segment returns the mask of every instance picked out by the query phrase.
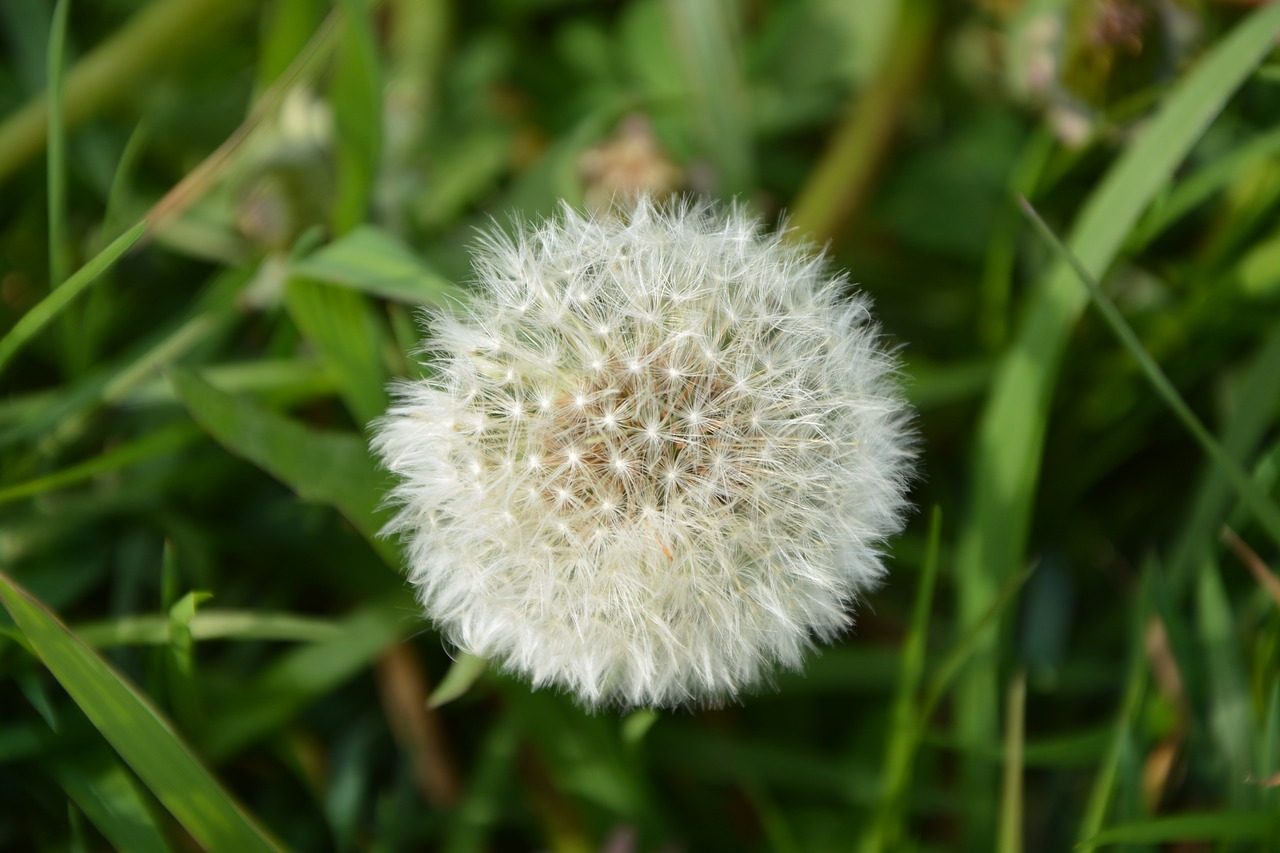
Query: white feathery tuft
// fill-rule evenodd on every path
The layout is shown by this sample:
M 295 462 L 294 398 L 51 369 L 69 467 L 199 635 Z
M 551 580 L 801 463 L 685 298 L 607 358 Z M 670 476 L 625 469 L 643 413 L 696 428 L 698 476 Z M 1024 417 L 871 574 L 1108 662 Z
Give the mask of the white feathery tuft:
M 482 237 L 474 255 L 479 288 L 467 306 L 434 319 L 428 341 L 433 376 L 397 387 L 397 402 L 379 426 L 373 446 L 400 481 L 392 497 L 401 509 L 389 529 L 406 535 L 410 575 L 430 616 L 457 646 L 524 674 L 536 684 L 565 687 L 587 704 L 662 706 L 716 702 L 764 680 L 778 666 L 797 668 L 815 640 L 830 640 L 850 624 L 850 604 L 882 577 L 881 546 L 902 524 L 914 442 L 892 355 L 885 350 L 867 303 L 811 249 L 787 244 L 740 210 L 688 204 L 659 206 L 644 198 L 620 216 L 587 217 L 570 210 L 509 237 L 495 229 Z

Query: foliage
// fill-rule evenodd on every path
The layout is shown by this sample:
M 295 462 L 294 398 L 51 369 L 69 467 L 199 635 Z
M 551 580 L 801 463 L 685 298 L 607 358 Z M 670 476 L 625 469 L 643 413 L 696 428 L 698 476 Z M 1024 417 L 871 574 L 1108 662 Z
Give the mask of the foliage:
M 108 4 L 23 0 L 0 10 L 0 602 L 0 846 L 6 849 L 627 850 L 981 850 L 1277 848 L 1280 840 L 1280 631 L 1275 564 L 1280 461 L 1279 5 L 1188 0 L 881 0 L 617 0 L 380 0 L 122 0 Z M 855 631 L 773 686 L 721 709 L 590 713 L 555 691 L 536 691 L 444 646 L 407 591 L 399 542 L 381 537 L 388 480 L 366 447 L 394 377 L 420 375 L 418 311 L 468 298 L 467 246 L 477 228 L 551 213 L 561 200 L 591 208 L 632 187 L 737 199 L 772 222 L 782 213 L 858 281 L 901 350 L 923 441 L 916 517 L 891 546 L 888 582 L 868 599 Z M 1064 241 L 1056 246 L 1018 210 L 1021 196 Z

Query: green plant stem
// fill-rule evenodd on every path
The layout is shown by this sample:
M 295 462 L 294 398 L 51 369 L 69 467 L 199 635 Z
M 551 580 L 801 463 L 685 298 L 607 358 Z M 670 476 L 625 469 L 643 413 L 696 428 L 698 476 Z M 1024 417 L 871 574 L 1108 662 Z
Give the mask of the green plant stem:
M 937 667 L 922 700 L 918 723 L 921 730 L 917 736 L 921 740 L 929 721 L 941 700 L 957 675 L 980 646 L 989 639 L 989 631 L 996 625 L 1005 608 L 1034 572 L 1033 566 L 1010 578 L 1000 590 L 991 604 L 975 623 L 952 647 L 950 652 Z
M 823 243 L 834 238 L 857 213 L 867 199 L 880 162 L 889 149 L 901 116 L 923 78 L 929 60 L 935 15 L 934 0 L 903 0 L 893 45 L 885 52 L 885 63 L 876 77 L 857 94 L 844 120 L 836 130 L 829 148 L 812 172 L 792 205 L 791 225 L 798 237 Z
M 189 56 L 194 45 L 211 43 L 211 32 L 249 6 L 246 0 L 166 0 L 148 4 L 113 36 L 78 62 L 66 76 L 63 105 L 64 127 L 68 129 L 96 113 L 130 96 L 140 80 L 174 57 Z M 13 174 L 38 154 L 46 146 L 51 106 L 49 95 L 43 94 L 31 100 L 0 125 L 0 181 Z
M 47 54 L 47 76 L 48 94 L 47 129 L 48 137 L 47 160 L 48 228 L 49 248 L 49 284 L 51 289 L 62 284 L 69 274 L 69 258 L 66 223 L 67 219 L 65 129 L 63 97 L 63 75 L 69 5 L 69 0 L 58 0 L 54 10 Z
M 1078 835 L 1078 849 L 1084 853 L 1092 853 L 1096 846 L 1088 841 L 1102 829 L 1116 789 L 1123 755 L 1133 722 L 1141 707 L 1146 689 L 1148 663 L 1144 644 L 1151 605 L 1153 578 L 1156 568 L 1149 564 L 1144 571 L 1143 580 L 1133 616 L 1124 693 L 1111 733 L 1106 753 L 1097 770 L 1086 804 Z
M 928 628 L 936 584 L 942 513 L 935 505 L 931 518 L 925 558 L 909 632 L 903 646 L 901 674 L 890 719 L 885 764 L 882 800 L 873 820 L 857 848 L 864 853 L 897 849 L 903 841 L 902 820 L 905 800 L 922 731 L 918 721 L 918 700 L 925 662 Z
M 1005 760 L 999 833 L 997 850 L 1001 853 L 1021 853 L 1023 848 L 1022 841 L 1023 760 L 1025 728 L 1026 680 L 1026 668 L 1022 667 L 1018 670 L 1009 686 L 1006 705 L 1004 752 Z
M 984 344 L 994 352 L 1006 344 L 1009 332 L 1011 297 L 1014 280 L 1021 221 L 1015 201 L 1019 195 L 1032 196 L 1055 147 L 1055 136 L 1046 128 L 1031 133 L 1008 180 L 1009 199 L 1001 205 L 987 245 L 981 281 L 981 309 L 978 316 L 979 334 Z

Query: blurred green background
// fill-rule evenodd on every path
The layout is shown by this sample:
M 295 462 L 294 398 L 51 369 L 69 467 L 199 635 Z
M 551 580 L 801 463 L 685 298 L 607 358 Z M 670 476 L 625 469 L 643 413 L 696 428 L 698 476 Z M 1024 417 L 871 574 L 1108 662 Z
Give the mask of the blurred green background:
M 783 850 L 1280 850 L 1280 585 L 1270 568 L 1280 553 L 1280 69 L 1280 5 L 1199 0 L 162 0 L 6 0 L 0 4 L 0 709 L 0 848 L 18 850 Z M 392 377 L 417 374 L 418 311 L 465 297 L 474 229 L 639 190 L 737 200 L 828 250 L 870 296 L 903 357 L 923 443 L 917 514 L 892 547 L 889 582 L 860 608 L 856 631 L 771 687 L 720 709 L 587 713 L 566 697 L 531 690 L 444 646 L 404 587 L 398 543 L 378 537 L 387 482 L 364 447 Z M 1028 197 L 1135 333 L 1139 355 L 1107 324 L 1065 256 L 1018 209 Z

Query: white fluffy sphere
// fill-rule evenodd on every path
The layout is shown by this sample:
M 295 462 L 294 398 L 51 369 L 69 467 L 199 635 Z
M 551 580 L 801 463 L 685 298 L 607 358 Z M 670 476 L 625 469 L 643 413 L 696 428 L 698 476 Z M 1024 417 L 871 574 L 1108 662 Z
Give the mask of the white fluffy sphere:
M 474 256 L 479 288 L 465 308 L 434 319 L 426 348 L 432 376 L 398 387 L 398 401 L 378 427 L 374 447 L 400 481 L 393 497 L 401 509 L 390 529 L 406 534 L 411 574 L 428 614 L 457 646 L 546 684 L 564 687 L 589 704 L 658 705 L 717 701 L 759 681 L 778 666 L 797 667 L 815 639 L 830 639 L 850 624 L 850 604 L 883 575 L 880 546 L 901 524 L 912 442 L 893 357 L 885 350 L 865 302 L 810 249 L 787 244 L 739 210 L 685 205 L 662 207 L 643 199 L 622 216 L 586 217 L 569 211 L 509 238 L 496 230 L 482 238 Z

